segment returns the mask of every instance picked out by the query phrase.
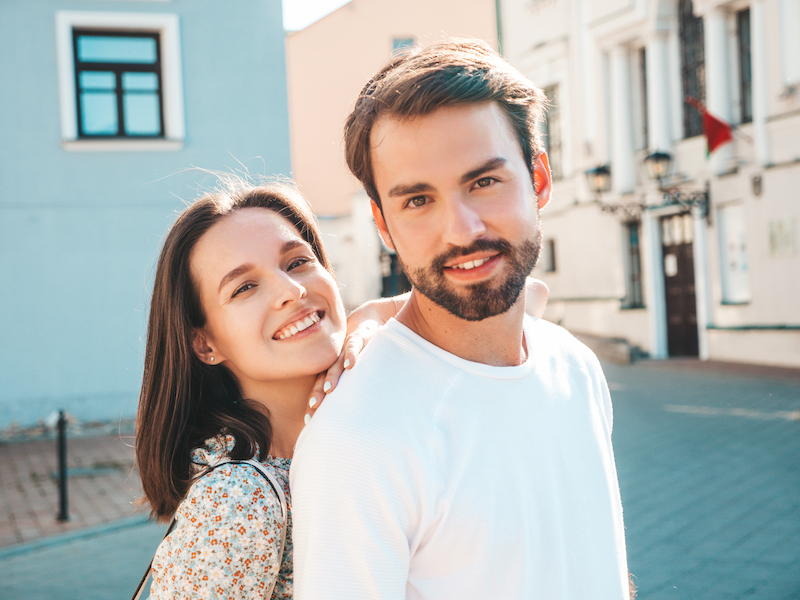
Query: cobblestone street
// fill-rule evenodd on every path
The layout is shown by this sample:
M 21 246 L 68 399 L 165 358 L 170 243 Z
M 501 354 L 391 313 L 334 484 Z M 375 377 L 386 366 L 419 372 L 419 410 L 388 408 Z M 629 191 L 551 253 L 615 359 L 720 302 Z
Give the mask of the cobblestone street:
M 684 361 L 643 361 L 630 366 L 604 365 L 614 401 L 614 442 L 626 521 L 629 566 L 638 587 L 640 600 L 694 599 L 721 600 L 797 600 L 800 594 L 800 371 Z M 145 523 L 144 516 L 135 517 L 131 502 L 139 493 L 129 440 L 109 435 L 70 440 L 70 511 L 73 519 L 66 525 L 55 523 L 57 503 L 56 485 L 50 474 L 55 468 L 54 440 L 0 445 L 2 497 L 0 561 L 4 575 L 0 598 L 24 597 L 33 600 L 110 598 L 130 594 L 156 547 L 164 526 Z

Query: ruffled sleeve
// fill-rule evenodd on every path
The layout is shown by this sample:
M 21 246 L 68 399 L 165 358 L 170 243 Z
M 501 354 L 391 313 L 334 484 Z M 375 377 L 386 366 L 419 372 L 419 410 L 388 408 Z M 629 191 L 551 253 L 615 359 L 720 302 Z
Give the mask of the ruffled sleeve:
M 154 559 L 151 598 L 161 600 L 181 598 L 194 599 L 265 599 L 279 573 L 281 564 L 280 547 L 282 516 L 280 503 L 268 482 L 252 466 L 227 464 L 198 479 L 176 513 L 176 527 L 160 546 Z

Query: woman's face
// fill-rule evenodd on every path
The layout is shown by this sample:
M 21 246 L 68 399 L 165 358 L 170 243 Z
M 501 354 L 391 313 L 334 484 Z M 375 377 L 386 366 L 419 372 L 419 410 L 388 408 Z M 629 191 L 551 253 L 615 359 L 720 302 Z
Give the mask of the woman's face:
M 244 393 L 264 383 L 313 375 L 327 369 L 339 354 L 344 340 L 346 321 L 340 295 L 333 277 L 320 263 L 310 246 L 289 221 L 272 210 L 261 208 L 246 208 L 236 210 L 218 221 L 200 238 L 191 254 L 190 267 L 208 323 L 195 340 L 195 350 L 201 359 L 210 364 L 225 364 L 237 378 Z

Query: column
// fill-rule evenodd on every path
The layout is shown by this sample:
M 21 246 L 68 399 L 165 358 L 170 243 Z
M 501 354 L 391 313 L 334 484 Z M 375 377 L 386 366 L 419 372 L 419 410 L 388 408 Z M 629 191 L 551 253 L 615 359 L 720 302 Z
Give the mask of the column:
M 706 84 L 706 107 L 713 115 L 730 123 L 731 119 L 731 99 L 727 44 L 727 17 L 724 11 L 718 7 L 710 10 L 704 18 Z M 733 155 L 731 142 L 722 146 L 714 152 L 711 158 L 711 164 L 712 172 L 718 174 L 725 173 L 729 166 L 729 160 Z
M 666 35 L 658 32 L 646 44 L 646 54 L 648 121 L 649 151 L 660 151 L 671 152 L 671 111 L 670 104 L 668 51 Z
M 635 187 L 636 175 L 632 125 L 632 116 L 630 73 L 630 62 L 628 49 L 623 46 L 617 46 L 610 52 L 611 110 L 611 123 L 612 161 L 611 165 L 612 183 L 614 191 L 620 194 L 633 192 Z
M 783 85 L 788 85 L 800 83 L 800 34 L 800 0 L 780 0 L 780 20 L 782 79 Z
M 712 321 L 710 290 L 708 267 L 707 234 L 707 229 L 704 217 L 699 209 L 695 208 L 692 212 L 693 216 L 693 260 L 695 283 L 696 313 L 697 320 L 699 356 L 700 360 L 709 360 L 708 324 Z
M 668 358 L 667 321 L 662 248 L 659 220 L 651 211 L 644 211 L 642 215 L 642 242 L 645 303 L 648 309 L 648 315 L 650 338 L 650 344 L 649 353 L 651 358 Z
M 769 141 L 767 128 L 768 106 L 768 92 L 766 46 L 766 32 L 763 0 L 754 0 L 750 7 L 752 88 L 752 109 L 754 144 L 757 164 L 764 166 L 770 163 Z M 800 39 L 796 32 L 795 37 Z

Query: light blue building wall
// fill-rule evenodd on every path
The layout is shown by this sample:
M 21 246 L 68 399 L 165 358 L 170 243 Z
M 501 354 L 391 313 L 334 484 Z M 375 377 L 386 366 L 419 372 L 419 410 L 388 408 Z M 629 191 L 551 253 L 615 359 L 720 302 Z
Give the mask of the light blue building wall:
M 290 163 L 284 47 L 280 0 L 136 0 L 1 0 L 0 5 L 0 237 L 0 429 L 12 424 L 31 425 L 61 407 L 82 420 L 103 420 L 135 415 L 149 296 L 155 262 L 162 238 L 184 201 L 194 198 L 204 177 L 190 166 L 212 169 L 240 168 L 240 160 L 256 175 L 290 174 Z M 65 132 L 63 74 L 57 28 L 73 22 L 83 25 L 107 21 L 116 27 L 130 17 L 133 26 L 143 21 L 166 19 L 172 28 L 162 31 L 162 50 L 174 40 L 180 75 L 171 82 L 166 139 L 153 141 L 79 140 Z

